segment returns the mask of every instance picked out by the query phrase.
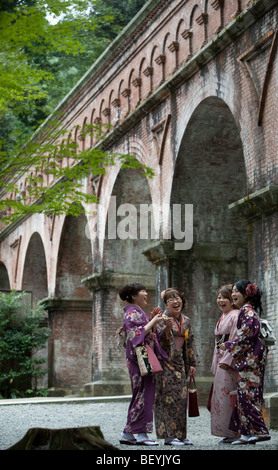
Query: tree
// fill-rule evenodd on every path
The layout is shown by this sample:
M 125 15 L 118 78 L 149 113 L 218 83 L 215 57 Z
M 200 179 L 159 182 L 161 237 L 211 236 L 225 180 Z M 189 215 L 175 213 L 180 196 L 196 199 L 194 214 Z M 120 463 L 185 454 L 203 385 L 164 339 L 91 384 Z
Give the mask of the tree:
M 0 66 L 0 120 L 7 124 L 1 127 L 0 138 L 2 132 L 2 148 L 0 152 L 0 184 L 2 188 L 2 200 L 0 204 L 0 210 L 13 209 L 5 219 L 9 222 L 20 216 L 36 212 L 42 212 L 59 214 L 64 213 L 76 215 L 83 206 L 72 202 L 88 204 L 97 201 L 96 196 L 86 194 L 82 188 L 82 179 L 91 174 L 105 174 L 105 167 L 115 164 L 117 158 L 127 167 L 139 165 L 132 156 L 120 155 L 110 155 L 101 149 L 101 144 L 96 148 L 77 153 L 76 145 L 70 138 L 62 139 L 63 133 L 59 127 L 59 116 L 49 121 L 48 127 L 37 131 L 26 144 L 29 130 L 34 129 L 46 116 L 46 111 L 51 112 L 51 107 L 45 99 L 51 97 L 48 84 L 57 73 L 57 60 L 61 64 L 60 73 L 68 57 L 75 55 L 82 64 L 81 57 L 96 59 L 96 54 L 102 50 L 134 13 L 135 9 L 143 4 L 145 0 L 131 0 L 127 2 L 80 0 L 67 1 L 63 0 L 6 0 L 0 6 L 0 40 L 3 45 L 0 55 L 2 59 Z M 53 176 L 55 183 L 49 188 L 43 187 L 41 175 L 43 171 Z M 25 173 L 27 178 L 28 194 L 23 196 L 17 183 Z M 65 154 L 77 162 L 69 168 L 62 168 L 59 163 Z M 87 126 L 83 133 L 98 132 L 100 142 L 104 136 L 104 129 Z M 150 177 L 154 174 L 149 168 L 142 166 L 143 172 Z M 58 21 L 48 22 L 49 14 Z M 58 88 L 54 86 L 57 95 L 61 96 Z M 51 103 L 56 103 L 55 92 Z M 119 23 L 113 23 L 116 15 Z M 88 36 L 92 34 L 92 40 L 88 41 Z M 14 132 L 10 132 L 10 127 L 14 127 Z M 23 135 L 23 140 L 19 138 L 19 134 Z M 69 136 L 71 130 L 66 130 Z
M 25 307 L 22 303 L 25 293 L 18 293 L 12 292 L 8 294 L 0 294 L 0 395 L 9 398 L 12 396 L 21 394 L 32 386 L 36 390 L 36 386 L 37 378 L 45 374 L 47 369 L 42 369 L 42 365 L 46 362 L 45 358 L 38 358 L 34 357 L 35 353 L 44 347 L 48 337 L 48 329 L 42 326 L 43 318 L 43 307 L 37 306 L 34 310 Z

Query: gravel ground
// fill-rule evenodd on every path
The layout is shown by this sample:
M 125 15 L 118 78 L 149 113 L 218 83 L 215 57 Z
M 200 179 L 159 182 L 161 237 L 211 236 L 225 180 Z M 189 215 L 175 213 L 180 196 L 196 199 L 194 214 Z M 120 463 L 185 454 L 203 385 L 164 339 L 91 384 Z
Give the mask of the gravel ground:
M 163 440 L 159 440 L 159 446 L 154 447 L 144 446 L 134 446 L 120 445 L 119 440 L 120 434 L 125 424 L 129 401 L 116 401 L 98 402 L 76 401 L 65 403 L 55 400 L 50 403 L 43 402 L 33 403 L 27 402 L 23 404 L 13 404 L 14 402 L 0 401 L 0 450 L 7 449 L 21 439 L 29 429 L 34 427 L 57 428 L 92 426 L 99 426 L 106 440 L 119 449 L 125 451 L 138 450 L 145 451 L 168 450 L 181 452 L 188 450 L 278 450 L 278 431 L 270 430 L 271 440 L 253 445 L 235 446 L 218 444 L 220 438 L 210 435 L 210 415 L 205 407 L 200 407 L 200 416 L 196 418 L 188 418 L 188 438 L 193 442 L 193 446 L 165 446 Z M 156 438 L 155 431 L 150 437 Z

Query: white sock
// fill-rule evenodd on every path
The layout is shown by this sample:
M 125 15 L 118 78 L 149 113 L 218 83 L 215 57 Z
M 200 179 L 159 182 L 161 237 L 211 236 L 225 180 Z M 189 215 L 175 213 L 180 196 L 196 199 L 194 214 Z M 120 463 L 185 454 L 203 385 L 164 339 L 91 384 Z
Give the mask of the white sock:
M 128 433 L 122 432 L 121 437 L 125 439 L 133 439 L 134 437 L 135 436 L 131 433 Z
M 139 433 L 137 439 L 139 441 L 148 439 L 148 435 L 145 433 Z

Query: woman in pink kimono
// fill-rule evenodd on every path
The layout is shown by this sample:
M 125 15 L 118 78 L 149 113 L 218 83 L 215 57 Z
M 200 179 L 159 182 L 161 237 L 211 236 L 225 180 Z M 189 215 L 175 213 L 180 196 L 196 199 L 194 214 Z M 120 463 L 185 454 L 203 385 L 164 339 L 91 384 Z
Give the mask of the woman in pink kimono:
M 223 351 L 219 348 L 220 344 L 228 340 L 232 340 L 236 337 L 237 329 L 237 325 L 239 310 L 234 309 L 232 303 L 232 285 L 228 286 L 224 286 L 218 290 L 217 305 L 222 312 L 222 316 L 217 323 L 215 330 L 216 340 L 211 370 L 214 376 L 214 381 L 211 399 L 211 405 L 210 409 L 211 415 L 211 434 L 217 436 L 224 438 L 219 443 L 231 443 L 238 437 L 237 433 L 229 429 L 230 420 L 233 409 L 232 402 L 233 392 L 236 393 L 238 372 L 235 367 L 233 358 L 229 351 Z

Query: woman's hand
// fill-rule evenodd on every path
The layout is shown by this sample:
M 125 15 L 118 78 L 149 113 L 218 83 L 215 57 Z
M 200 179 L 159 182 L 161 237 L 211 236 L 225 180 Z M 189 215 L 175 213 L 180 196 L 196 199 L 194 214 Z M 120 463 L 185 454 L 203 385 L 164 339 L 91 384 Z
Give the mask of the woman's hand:
M 151 322 L 153 322 L 153 325 L 155 325 L 160 322 L 163 321 L 162 312 L 161 310 L 161 313 L 157 313 L 154 317 L 153 315 Z
M 165 330 L 167 331 L 165 332 L 170 332 L 170 330 L 171 330 L 174 323 L 174 320 L 171 318 L 167 318 L 167 320 L 165 320 L 166 326 Z
M 190 366 L 190 375 L 195 375 L 196 372 L 196 368 L 192 366 Z
M 151 313 L 151 320 L 154 316 L 158 315 L 162 315 L 163 312 L 161 308 L 157 307 L 153 309 Z
M 219 346 L 219 350 L 220 349 L 223 351 L 227 350 L 226 349 L 225 343 L 223 343 Z
M 163 321 L 162 312 L 162 310 L 160 309 L 154 309 L 151 313 L 152 317 L 152 318 L 145 327 L 145 335 L 151 332 L 152 328 L 158 323 L 162 321 Z M 160 310 L 160 312 L 153 316 L 153 314 L 154 310 Z

